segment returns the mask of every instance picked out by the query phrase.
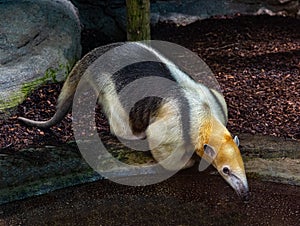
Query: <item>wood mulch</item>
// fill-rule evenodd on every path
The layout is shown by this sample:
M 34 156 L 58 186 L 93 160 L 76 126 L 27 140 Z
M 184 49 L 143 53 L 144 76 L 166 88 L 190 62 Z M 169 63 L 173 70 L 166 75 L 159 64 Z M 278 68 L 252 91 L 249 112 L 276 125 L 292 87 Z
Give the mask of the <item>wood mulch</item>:
M 237 16 L 229 17 L 213 18 L 197 22 L 181 28 L 171 24 L 159 24 L 152 28 L 152 39 L 165 40 L 179 44 L 197 53 L 211 68 L 220 84 L 229 107 L 229 118 L 228 129 L 234 133 L 248 133 L 263 134 L 294 139 L 300 139 L 300 79 L 299 75 L 300 69 L 300 20 L 286 17 L 252 16 Z M 7 153 L 17 151 L 25 147 L 64 143 L 74 139 L 71 124 L 72 118 L 70 112 L 61 123 L 47 130 L 42 130 L 25 126 L 17 121 L 18 115 L 39 120 L 48 119 L 55 113 L 56 100 L 63 84 L 47 84 L 32 93 L 17 109 L 16 113 L 7 119 L 0 119 L 0 151 Z M 103 44 L 99 31 L 89 30 L 84 30 L 82 34 L 82 42 L 85 53 L 92 48 Z M 100 120 L 102 128 L 98 128 L 107 130 L 107 123 L 101 113 L 96 120 Z

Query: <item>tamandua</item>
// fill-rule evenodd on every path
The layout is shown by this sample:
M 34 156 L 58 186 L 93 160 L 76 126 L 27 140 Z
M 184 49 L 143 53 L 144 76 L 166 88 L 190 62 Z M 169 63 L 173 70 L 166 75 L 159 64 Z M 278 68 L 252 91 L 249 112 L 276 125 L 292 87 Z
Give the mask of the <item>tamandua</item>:
M 189 146 L 201 157 L 211 162 L 221 175 L 231 186 L 243 200 L 249 200 L 249 190 L 243 162 L 238 146 L 239 142 L 237 137 L 233 138 L 226 128 L 227 118 L 227 107 L 223 96 L 218 92 L 194 81 L 193 79 L 155 49 L 144 43 L 138 42 L 131 43 L 117 43 L 97 48 L 86 55 L 76 64 L 65 82 L 58 99 L 57 110 L 54 116 L 47 121 L 35 121 L 22 117 L 18 118 L 28 125 L 43 128 L 51 127 L 61 121 L 68 112 L 71 107 L 78 83 L 90 66 L 102 55 L 110 50 L 116 50 L 121 47 L 125 48 L 127 53 L 132 53 L 136 57 L 146 53 L 158 60 L 142 61 L 125 67 L 113 74 L 105 75 L 99 71 L 92 83 L 97 83 L 95 89 L 102 87 L 99 96 L 98 101 L 109 121 L 112 133 L 126 139 L 147 139 L 153 158 L 159 162 L 168 159 L 162 166 L 173 171 L 176 167 L 176 161 L 173 165 L 171 157 L 178 146 L 184 152 L 185 147 Z M 148 96 L 135 103 L 129 112 L 125 110 L 119 96 L 124 87 L 139 79 L 154 78 L 171 80 L 168 91 L 164 93 L 163 97 Z M 153 89 L 165 89 L 158 84 L 144 83 L 145 88 L 153 85 Z

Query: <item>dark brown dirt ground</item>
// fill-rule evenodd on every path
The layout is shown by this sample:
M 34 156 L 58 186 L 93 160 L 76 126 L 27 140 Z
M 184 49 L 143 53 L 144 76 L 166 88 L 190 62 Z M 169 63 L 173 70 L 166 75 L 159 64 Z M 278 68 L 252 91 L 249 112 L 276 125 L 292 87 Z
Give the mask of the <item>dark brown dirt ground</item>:
M 103 181 L 62 190 L 39 197 L 0 206 L 0 224 L 17 225 L 294 225 L 300 225 L 300 187 L 264 182 L 254 179 L 249 180 L 252 198 L 249 204 L 243 204 L 219 176 L 214 176 L 191 169 L 184 171 L 162 183 L 146 187 L 127 187 Z M 152 29 L 153 39 L 161 39 L 177 43 L 198 53 L 214 72 L 223 90 L 229 106 L 229 129 L 234 133 L 248 133 L 265 134 L 295 139 L 300 139 L 299 115 L 300 109 L 300 61 L 300 21 L 292 18 L 260 16 L 252 17 L 242 17 L 209 19 L 183 27 L 167 24 L 160 24 Z M 44 131 L 34 128 L 28 128 L 18 122 L 15 118 L 20 115 L 37 119 L 47 119 L 53 115 L 61 84 L 57 85 L 45 85 L 28 97 L 18 109 L 17 113 L 7 120 L 0 119 L 0 152 L 13 152 L 28 146 L 39 146 L 47 143 L 59 144 L 73 139 L 71 127 L 71 113 L 63 122 L 49 130 Z M 85 51 L 102 44 L 100 34 L 96 31 L 84 31 L 82 40 Z M 103 130 L 107 128 L 102 116 L 97 119 L 104 123 Z
M 205 226 L 210 225 L 232 226 L 255 225 L 294 226 L 300 225 L 300 196 L 299 187 L 293 186 L 279 186 L 278 184 L 251 179 L 249 181 L 251 188 L 251 199 L 249 203 L 243 203 L 229 186 L 223 180 L 220 176 L 210 175 L 210 170 L 199 173 L 195 167 L 181 172 L 169 179 L 161 183 L 145 187 L 132 187 L 119 185 L 109 181 L 100 181 L 57 191 L 41 196 L 0 206 L 0 225 L 22 225 L 26 226 L 55 225 L 144 225 L 201 225 Z
M 299 79 L 300 65 L 300 21 L 289 18 L 262 16 L 258 17 L 241 17 L 229 19 L 209 20 L 198 22 L 186 27 L 176 28 L 168 25 L 160 26 L 154 33 L 154 38 L 166 40 L 180 44 L 198 53 L 201 58 L 207 63 L 214 73 L 222 88 L 229 107 L 229 123 L 228 128 L 232 131 L 267 134 L 275 136 L 292 137 L 299 137 L 300 129 L 299 125 L 300 119 L 300 83 Z
M 265 134 L 289 138 L 300 139 L 299 115 L 300 109 L 300 79 L 299 75 L 300 67 L 300 21 L 292 18 L 262 16 L 256 17 L 249 17 L 245 16 L 223 19 L 210 19 L 197 22 L 185 27 L 178 27 L 168 24 L 160 24 L 152 28 L 152 38 L 176 43 L 188 48 L 197 53 L 211 68 L 222 88 L 229 107 L 229 118 L 228 129 L 234 133 L 252 133 Z M 57 97 L 62 84 L 44 86 L 32 93 L 19 107 L 16 113 L 6 120 L 0 119 L 0 149 L 14 151 L 33 145 L 42 145 L 46 142 L 62 143 L 73 139 L 71 127 L 71 116 L 70 113 L 62 123 L 44 132 L 35 128 L 29 128 L 21 124 L 16 119 L 18 115 L 40 120 L 49 118 L 54 114 Z M 84 30 L 82 39 L 84 53 L 98 46 L 104 44 L 101 39 L 101 32 Z

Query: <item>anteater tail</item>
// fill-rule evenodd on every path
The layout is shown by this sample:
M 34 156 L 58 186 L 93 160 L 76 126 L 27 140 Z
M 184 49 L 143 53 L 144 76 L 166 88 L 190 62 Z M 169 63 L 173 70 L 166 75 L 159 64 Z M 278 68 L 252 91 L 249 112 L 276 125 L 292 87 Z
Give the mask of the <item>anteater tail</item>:
M 22 117 L 17 118 L 29 126 L 41 128 L 48 128 L 55 125 L 63 120 L 63 119 L 69 111 L 72 105 L 77 86 L 82 76 L 88 67 L 97 59 L 106 52 L 115 47 L 122 45 L 124 43 L 116 43 L 106 46 L 97 48 L 90 52 L 86 55 L 79 61 L 76 64 L 70 73 L 67 79 L 64 84 L 58 99 L 58 102 L 56 107 L 57 111 L 52 118 L 46 121 L 36 121 Z
M 68 104 L 64 106 L 62 110 L 62 108 L 58 109 L 52 118 L 46 121 L 36 121 L 29 119 L 21 117 L 17 118 L 22 121 L 26 124 L 30 126 L 32 126 L 45 129 L 45 128 L 49 128 L 49 127 L 53 126 L 61 121 L 68 112 L 70 108 L 71 103 L 66 103 Z

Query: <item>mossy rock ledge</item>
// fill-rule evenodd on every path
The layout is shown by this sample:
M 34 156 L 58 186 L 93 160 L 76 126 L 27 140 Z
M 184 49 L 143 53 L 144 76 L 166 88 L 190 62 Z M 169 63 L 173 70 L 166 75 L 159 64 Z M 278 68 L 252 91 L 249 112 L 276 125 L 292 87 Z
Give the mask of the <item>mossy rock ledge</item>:
M 0 204 L 22 199 L 33 196 L 47 193 L 55 190 L 93 181 L 104 179 L 105 178 L 93 170 L 88 164 L 78 149 L 77 145 L 74 141 L 64 145 L 56 146 L 46 146 L 38 148 L 30 148 L 22 150 L 12 155 L 4 152 L 0 154 Z M 251 180 L 256 179 L 268 181 L 278 182 L 291 185 L 300 186 L 300 148 L 299 141 L 260 135 L 240 134 L 241 150 L 245 161 L 245 165 L 251 188 Z M 158 173 L 149 166 L 156 163 L 148 152 L 139 152 L 123 147 L 116 139 L 108 139 L 105 144 L 111 156 L 102 159 L 101 170 L 110 178 L 122 178 L 126 180 L 129 178 L 134 177 L 139 180 L 150 176 L 155 177 Z M 112 159 L 137 167 L 138 171 L 112 163 Z M 218 175 L 215 170 L 210 173 Z M 198 167 L 198 162 L 194 167 Z
M 47 81 L 60 81 L 64 79 L 75 62 L 80 58 L 81 54 L 80 36 L 81 30 L 77 10 L 69 1 L 65 0 L 52 1 L 48 0 L 41 1 L 35 0 L 22 1 L 0 0 L 0 25 L 1 29 L 0 38 L 0 117 L 5 117 L 16 106 L 24 100 L 28 93 Z

